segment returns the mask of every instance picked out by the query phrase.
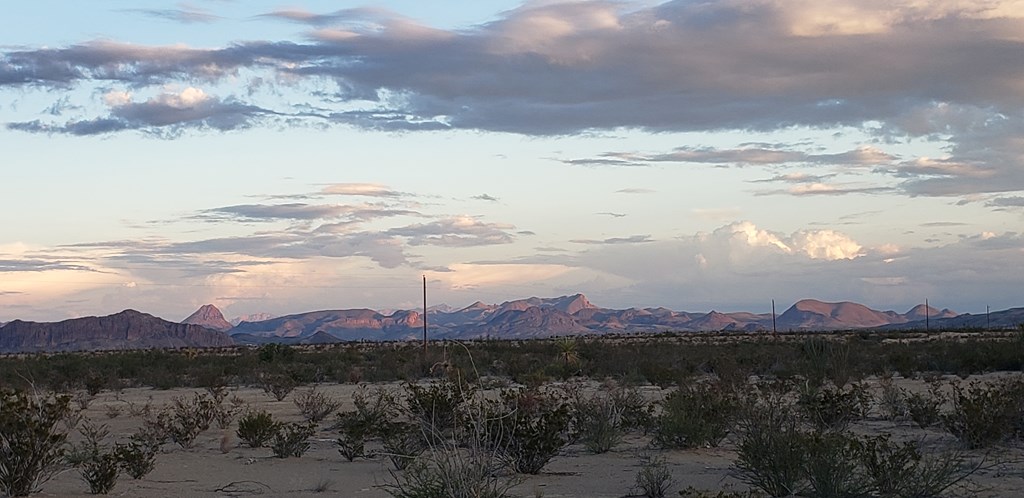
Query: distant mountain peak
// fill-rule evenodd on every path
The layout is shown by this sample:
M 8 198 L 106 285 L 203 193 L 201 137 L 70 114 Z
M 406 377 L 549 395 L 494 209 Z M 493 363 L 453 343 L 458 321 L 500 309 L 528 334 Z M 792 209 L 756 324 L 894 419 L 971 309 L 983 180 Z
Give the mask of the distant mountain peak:
M 198 325 L 215 330 L 222 331 L 226 331 L 232 328 L 232 324 L 225 319 L 222 313 L 217 307 L 212 304 L 207 304 L 202 306 L 195 312 L 181 323 Z

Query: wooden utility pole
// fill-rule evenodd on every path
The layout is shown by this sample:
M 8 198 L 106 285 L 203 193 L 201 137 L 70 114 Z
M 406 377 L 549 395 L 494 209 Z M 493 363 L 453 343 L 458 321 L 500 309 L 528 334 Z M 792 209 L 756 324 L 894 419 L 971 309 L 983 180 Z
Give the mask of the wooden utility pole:
M 925 302 L 926 310 L 925 308 L 926 318 L 926 331 L 927 333 L 930 329 L 930 310 L 928 302 L 928 299 L 926 298 Z
M 428 321 L 427 312 L 427 296 L 426 277 L 427 276 L 423 275 L 423 347 L 424 355 L 427 351 L 428 339 L 427 333 L 428 327 L 427 319 Z
M 991 330 L 990 319 L 990 306 L 986 304 L 986 330 Z
M 773 298 L 772 301 L 772 316 L 773 330 L 773 334 L 777 334 L 776 319 L 776 315 L 775 302 Z

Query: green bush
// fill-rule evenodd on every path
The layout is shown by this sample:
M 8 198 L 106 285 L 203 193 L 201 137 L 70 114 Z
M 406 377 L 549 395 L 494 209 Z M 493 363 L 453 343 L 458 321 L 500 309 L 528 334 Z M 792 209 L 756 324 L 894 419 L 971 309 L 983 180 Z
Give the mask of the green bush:
M 155 467 L 155 460 L 157 449 L 140 440 L 134 438 L 128 444 L 115 446 L 115 453 L 122 469 L 130 476 L 134 479 L 140 479 L 151 472 Z
M 107 494 L 113 489 L 116 484 L 119 473 L 120 463 L 117 455 L 113 452 L 104 452 L 96 455 L 82 464 L 81 469 L 82 478 L 86 481 L 92 494 Z
M 294 422 L 279 426 L 278 430 L 274 436 L 271 448 L 276 458 L 300 457 L 307 451 L 310 445 L 308 439 L 315 433 L 316 427 L 313 423 L 302 423 Z
M 320 422 L 332 413 L 336 411 L 341 405 L 339 401 L 328 395 L 318 391 L 314 386 L 313 388 L 304 391 L 293 397 L 293 401 L 305 419 L 310 422 Z
M 918 427 L 923 429 L 937 424 L 941 419 L 940 407 L 943 399 L 935 389 L 929 393 L 910 393 L 906 398 L 907 413 L 910 418 Z
M 574 400 L 575 420 L 575 435 L 589 452 L 598 454 L 607 452 L 623 441 L 625 433 L 624 414 L 625 408 L 617 404 L 615 399 L 608 396 L 595 395 L 589 398 Z
M 959 439 L 966 447 L 974 449 L 987 447 L 1005 440 L 1012 434 L 1021 412 L 1022 402 L 1024 402 L 1024 382 L 1018 379 L 987 384 L 972 382 L 965 388 L 959 384 L 954 384 L 950 400 L 952 407 L 950 411 L 941 415 L 944 428 Z
M 797 495 L 807 488 L 804 470 L 806 455 L 804 436 L 799 424 L 799 420 L 792 408 L 777 395 L 769 395 L 762 403 L 748 402 L 737 422 L 738 437 L 736 443 L 737 459 L 734 464 L 736 476 L 743 482 L 774 497 Z
M 488 448 L 505 456 L 517 473 L 536 474 L 568 443 L 571 414 L 568 404 L 561 397 L 529 389 L 510 389 L 502 392 L 501 399 L 483 404 L 486 443 Z M 478 420 L 471 420 L 466 423 L 475 424 Z
M 739 408 L 737 396 L 715 383 L 693 383 L 679 387 L 661 403 L 661 412 L 654 421 L 654 443 L 663 448 L 684 449 L 708 446 L 717 446 L 726 436 L 732 427 Z
M 24 496 L 37 491 L 40 486 L 60 471 L 64 452 L 63 446 L 68 435 L 57 427 L 70 411 L 70 399 L 66 396 L 44 396 L 23 391 L 0 390 L 0 492 L 12 496 Z
M 465 402 L 473 397 L 476 390 L 474 385 L 456 382 L 449 379 L 445 379 L 425 386 L 411 383 L 405 385 L 407 410 L 414 418 L 439 430 L 446 431 L 452 429 L 459 421 L 460 411 Z
M 357 411 L 337 413 L 337 420 L 333 427 L 339 431 L 339 436 L 336 441 L 339 446 L 339 452 L 350 462 L 357 458 L 365 455 L 365 443 L 367 438 L 375 434 L 380 423 L 369 418 Z
M 674 481 L 665 461 L 664 458 L 654 457 L 652 458 L 645 458 L 634 480 L 635 492 L 630 496 L 638 496 L 646 498 L 664 498 Z
M 427 446 L 421 429 L 418 425 L 406 422 L 394 422 L 386 425 L 382 432 L 382 441 L 384 450 L 396 469 L 403 470 L 426 450 Z
M 191 448 L 199 434 L 207 430 L 216 416 L 217 404 L 213 398 L 206 394 L 195 393 L 191 400 L 181 396 L 173 398 L 166 429 L 171 441 L 177 443 L 183 448 Z
M 872 397 L 863 384 L 855 383 L 845 388 L 841 388 L 831 384 L 826 384 L 819 387 L 807 384 L 800 394 L 797 405 L 809 422 L 819 430 L 845 431 L 852 422 L 865 418 L 870 405 Z
M 252 448 L 257 448 L 265 446 L 269 440 L 273 438 L 278 431 L 280 423 L 275 421 L 270 413 L 261 410 L 248 412 L 239 419 L 236 435 L 244 442 Z

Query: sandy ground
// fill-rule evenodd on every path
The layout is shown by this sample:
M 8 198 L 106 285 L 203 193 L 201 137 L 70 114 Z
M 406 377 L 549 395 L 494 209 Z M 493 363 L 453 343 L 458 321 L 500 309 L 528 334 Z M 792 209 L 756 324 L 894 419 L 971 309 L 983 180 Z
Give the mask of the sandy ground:
M 138 481 L 122 474 L 111 496 L 197 497 L 216 496 L 321 496 L 390 497 L 380 485 L 393 482 L 392 464 L 385 456 L 349 462 L 337 452 L 336 434 L 322 428 L 334 419 L 330 416 L 314 437 L 310 450 L 301 458 L 276 459 L 269 448 L 252 449 L 238 443 L 234 423 L 227 432 L 214 427 L 200 435 L 194 447 L 186 450 L 172 443 L 163 447 L 153 472 Z M 706 490 L 746 490 L 730 471 L 735 456 L 731 440 L 716 448 L 665 451 L 649 448 L 649 438 L 637 435 L 603 456 L 590 454 L 577 444 L 566 448 L 536 476 L 524 476 L 513 491 L 523 497 L 621 497 L 629 495 L 643 454 L 660 456 L 666 460 L 675 482 L 668 496 L 688 486 Z M 109 425 L 110 439 L 124 441 L 141 423 L 141 417 L 128 414 L 128 402 L 141 406 L 149 400 L 154 408 L 170 403 L 174 396 L 192 396 L 193 389 L 158 390 L 142 388 L 100 393 L 83 413 L 88 419 Z M 1001 447 L 987 455 L 988 462 L 1002 462 L 976 473 L 975 481 L 984 488 L 975 496 L 1024 496 L 1024 451 L 1018 447 Z M 306 387 L 300 387 L 281 403 L 256 388 L 230 389 L 229 397 L 238 396 L 254 408 L 268 410 L 279 420 L 298 421 L 302 419 L 291 397 Z M 952 444 L 951 437 L 939 430 L 919 431 L 908 422 L 891 422 L 874 415 L 857 427 L 860 432 L 920 437 L 939 444 Z M 45 484 L 38 496 L 91 496 L 77 469 L 66 470 Z M 321 385 L 319 389 L 345 402 L 341 410 L 352 410 L 351 395 L 356 385 Z M 924 381 L 899 379 L 899 385 L 915 390 L 926 390 Z M 643 387 L 646 396 L 654 400 L 665 394 L 655 386 Z M 107 405 L 120 406 L 123 412 L 113 419 L 107 415 Z M 220 451 L 225 433 L 230 438 L 227 453 Z M 367 450 L 379 449 L 378 443 L 368 443 Z M 78 440 L 76 430 L 70 439 Z M 397 383 L 388 387 L 401 389 Z

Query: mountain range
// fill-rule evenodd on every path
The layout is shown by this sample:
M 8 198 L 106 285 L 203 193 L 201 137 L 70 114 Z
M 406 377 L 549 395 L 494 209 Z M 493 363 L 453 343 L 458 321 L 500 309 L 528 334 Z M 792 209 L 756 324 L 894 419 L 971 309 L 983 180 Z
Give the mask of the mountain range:
M 290 344 L 320 344 L 345 341 L 416 340 L 423 336 L 424 316 L 419 310 L 396 310 L 348 309 L 315 311 L 278 317 L 262 314 L 251 315 L 229 322 L 214 305 L 204 305 L 179 324 L 132 310 L 103 317 L 86 317 L 51 323 L 40 323 L 15 320 L 0 327 L 0 353 L 21 352 L 151 348 L 214 347 L 274 342 Z M 426 318 L 430 339 L 471 339 L 475 338 L 518 339 L 568 335 L 678 331 L 773 331 L 772 313 L 724 312 L 690 313 L 661 308 L 612 309 L 595 306 L 582 293 L 552 298 L 533 297 L 496 304 L 477 302 L 460 309 L 440 305 L 429 308 Z M 1013 328 L 1024 322 L 1024 308 L 1015 308 L 986 315 L 959 314 L 947 309 L 940 310 L 919 305 L 903 313 L 875 310 L 853 302 L 826 302 L 805 298 L 775 317 L 774 326 L 778 331 L 815 331 L 861 329 L 924 329 L 926 320 L 932 329 L 971 328 Z
M 234 342 L 227 334 L 198 325 L 171 322 L 133 310 L 125 310 L 116 314 L 100 317 L 87 317 L 44 323 L 15 320 L 0 327 L 0 353 L 104 350 L 232 346 Z
M 706 313 L 679 312 L 663 308 L 610 309 L 595 306 L 582 293 L 554 298 L 533 297 L 496 304 L 474 303 L 462 309 L 432 307 L 427 314 L 428 334 L 431 338 L 511 338 L 518 339 L 562 335 L 680 331 L 764 331 L 773 329 L 772 314 L 743 312 L 725 313 L 714 311 Z M 228 331 L 237 343 L 256 344 L 267 342 L 321 343 L 333 340 L 413 340 L 423 336 L 423 316 L 419 311 L 399 310 L 384 312 L 364 309 L 318 311 L 284 316 L 268 320 L 240 323 Z M 904 313 L 874 310 L 860 304 L 849 302 L 830 303 L 808 299 L 798 302 L 776 318 L 775 328 L 780 331 L 835 330 L 871 328 L 906 324 L 911 328 L 924 328 L 925 317 L 934 322 L 958 316 L 954 311 L 917 306 Z

